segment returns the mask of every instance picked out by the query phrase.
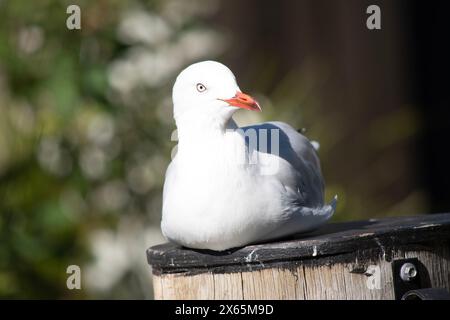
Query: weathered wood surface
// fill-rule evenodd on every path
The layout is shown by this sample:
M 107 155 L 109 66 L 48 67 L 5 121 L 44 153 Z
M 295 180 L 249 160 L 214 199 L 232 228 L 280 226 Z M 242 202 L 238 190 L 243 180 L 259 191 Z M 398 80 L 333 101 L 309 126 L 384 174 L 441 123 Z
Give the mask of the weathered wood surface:
M 417 257 L 427 272 L 424 287 L 438 287 L 450 289 L 450 213 L 425 216 L 394 218 L 347 223 L 330 224 L 318 231 L 301 238 L 292 238 L 270 243 L 253 245 L 221 253 L 209 251 L 185 249 L 172 244 L 160 245 L 149 249 L 147 253 L 149 262 L 152 266 L 155 297 L 159 299 L 394 299 L 393 279 L 391 262 L 395 259 Z

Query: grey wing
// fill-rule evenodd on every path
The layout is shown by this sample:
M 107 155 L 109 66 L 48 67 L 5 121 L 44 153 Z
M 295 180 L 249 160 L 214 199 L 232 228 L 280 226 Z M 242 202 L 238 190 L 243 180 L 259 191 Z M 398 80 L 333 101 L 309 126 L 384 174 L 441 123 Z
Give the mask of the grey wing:
M 333 214 L 335 210 L 337 201 L 337 196 L 328 204 L 324 204 L 324 183 L 319 160 L 317 153 L 314 147 L 308 139 L 286 123 L 280 122 L 269 122 L 244 128 L 244 130 L 249 128 L 260 129 L 279 129 L 279 156 L 288 162 L 294 170 L 281 170 L 277 173 L 277 177 L 286 189 L 286 193 L 285 222 L 275 230 L 269 234 L 261 238 L 261 240 L 269 240 L 289 235 L 295 233 L 306 232 L 315 229 L 327 221 Z
M 270 132 L 274 129 L 278 131 L 278 150 L 274 150 L 270 148 L 264 151 L 275 153 L 278 152 L 280 157 L 287 161 L 291 165 L 294 170 L 280 170 L 277 174 L 280 181 L 286 186 L 298 193 L 298 199 L 299 205 L 310 207 L 315 207 L 323 205 L 324 201 L 324 183 L 321 171 L 320 163 L 316 151 L 310 141 L 304 136 L 287 124 L 282 122 L 267 122 L 262 124 L 241 128 L 245 130 L 252 129 L 258 130 L 263 129 L 267 130 L 267 141 L 269 145 L 273 145 L 276 135 Z M 261 152 L 261 147 L 258 141 L 259 152 Z
M 289 152 L 295 152 L 290 163 L 298 172 L 297 185 L 297 189 L 305 195 L 303 205 L 310 207 L 322 206 L 324 202 L 324 181 L 321 170 L 320 162 L 316 150 L 312 144 L 308 139 L 286 123 L 280 122 L 272 122 L 270 123 L 278 127 L 282 130 L 282 135 L 280 145 L 288 145 L 283 148 L 287 148 Z M 286 139 L 289 141 L 282 141 Z

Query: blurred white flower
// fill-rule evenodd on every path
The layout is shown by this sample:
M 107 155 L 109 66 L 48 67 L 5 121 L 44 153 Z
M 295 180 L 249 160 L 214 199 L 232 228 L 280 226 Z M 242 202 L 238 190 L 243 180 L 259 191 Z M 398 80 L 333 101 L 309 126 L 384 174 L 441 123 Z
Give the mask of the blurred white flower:
M 108 71 L 108 79 L 111 87 L 125 94 L 129 93 L 131 90 L 140 86 L 159 87 L 163 85 L 173 74 L 174 70 L 179 69 L 179 64 L 182 60 L 181 52 L 164 47 L 157 51 L 153 51 L 140 47 L 134 47 L 129 50 L 123 58 L 113 62 Z
M 132 44 L 143 43 L 149 45 L 154 45 L 162 42 L 168 39 L 171 34 L 171 29 L 164 19 L 160 16 L 140 10 L 134 10 L 126 13 L 118 28 L 118 36 L 119 40 L 127 44 Z
M 40 165 L 43 169 L 51 173 L 59 176 L 63 176 L 69 174 L 72 168 L 72 159 L 68 151 L 62 147 L 59 139 L 54 137 L 48 137 L 42 139 L 37 151 L 37 158 Z
M 161 177 L 161 181 L 163 179 L 164 173 L 166 169 L 169 162 L 169 160 L 164 155 L 155 152 L 151 158 L 150 161 L 152 169 L 157 175 Z
M 197 30 L 192 30 L 184 32 L 176 42 L 166 45 L 162 45 L 156 50 L 152 50 L 142 47 L 134 47 L 128 50 L 124 57 L 112 63 L 109 68 L 108 73 L 108 79 L 111 87 L 125 94 L 129 93 L 135 88 L 140 86 L 157 87 L 161 87 L 168 81 L 185 65 L 199 59 L 204 58 L 221 53 L 225 46 L 225 40 L 216 33 L 211 31 Z
M 18 49 L 25 54 L 31 54 L 35 52 L 41 48 L 44 42 L 44 33 L 41 27 L 37 26 L 28 26 L 30 27 L 25 27 L 19 30 L 18 37 Z
M 159 154 L 155 154 L 153 145 L 146 143 L 141 143 L 136 150 L 130 157 L 126 166 L 127 174 L 127 183 L 132 191 L 139 194 L 144 194 L 154 187 L 162 182 L 164 173 L 167 165 L 167 159 Z
M 130 266 L 130 260 L 127 255 L 128 255 L 125 244 L 121 239 L 116 236 L 114 232 L 106 230 L 100 230 L 95 232 L 90 236 L 91 250 L 95 258 L 95 262 L 87 267 L 85 275 L 85 282 L 88 289 L 93 290 L 105 291 L 109 289 L 117 282 L 118 282 L 124 273 Z
M 14 107 L 9 109 L 9 115 L 11 123 L 15 129 L 21 133 L 25 134 L 29 134 L 33 133 L 34 128 L 36 120 L 35 113 L 31 106 L 26 103 L 22 103 L 24 104 L 19 104 Z
M 107 163 L 106 162 L 107 158 L 103 150 L 97 147 L 89 146 L 82 149 L 80 154 L 79 163 L 83 173 L 87 178 L 94 179 L 98 179 L 104 176 L 106 172 L 106 167 Z
M 91 237 L 90 241 L 93 253 L 95 258 L 94 262 L 86 266 L 85 280 L 87 291 L 107 292 L 120 282 L 125 274 L 130 271 L 136 276 L 140 283 L 141 290 L 146 298 L 151 298 L 152 294 L 150 285 L 151 281 L 151 276 L 150 267 L 147 263 L 145 257 L 146 250 L 151 246 L 161 243 L 164 239 L 158 227 L 149 227 L 144 225 L 142 220 L 135 217 L 123 217 L 120 222 L 117 231 L 100 230 L 95 232 Z
M 192 29 L 184 30 L 179 26 L 179 36 L 175 39 L 171 39 L 172 30 L 163 17 L 169 17 L 173 20 L 177 20 L 176 15 L 180 14 L 190 20 L 196 15 L 210 14 L 216 7 L 217 1 L 199 2 L 186 4 L 185 1 L 169 1 L 169 5 L 164 3 L 161 16 L 152 13 L 141 11 L 130 11 L 125 14 L 117 30 L 119 40 L 132 45 L 122 57 L 112 62 L 107 69 L 108 81 L 114 92 L 119 94 L 119 99 L 127 104 L 134 90 L 138 88 L 159 88 L 168 83 L 184 66 L 202 58 L 208 58 L 221 53 L 225 46 L 225 38 L 215 32 L 203 29 Z
M 179 26 L 185 23 L 194 17 L 199 16 L 209 16 L 216 12 L 219 8 L 219 1 L 215 0 L 211 0 L 207 1 L 199 0 L 188 1 L 182 0 L 168 0 L 163 2 L 162 11 L 162 15 L 168 19 L 172 24 Z
M 175 45 L 176 51 L 184 53 L 184 59 L 183 64 L 211 56 L 215 56 L 223 52 L 226 45 L 226 39 L 218 33 L 210 30 L 198 29 L 193 29 L 195 30 L 190 30 L 183 33 L 178 41 Z
M 134 59 L 137 73 L 139 76 L 140 82 L 150 87 L 159 87 L 165 84 L 179 67 L 182 56 L 180 52 L 176 51 L 170 46 L 163 46 L 154 52 L 142 50 L 135 51 Z
M 150 163 L 143 163 L 133 167 L 128 171 L 127 176 L 127 181 L 130 189 L 136 193 L 140 194 L 144 194 L 149 191 L 154 184 L 155 180 L 155 176 Z
M 106 156 L 109 160 L 114 158 L 120 153 L 122 146 L 121 140 L 118 138 L 116 137 L 112 139 L 107 145 L 103 146 L 103 151 L 104 151 Z
M 117 90 L 122 93 L 129 93 L 135 86 L 137 82 L 137 78 L 135 72 L 135 68 L 133 62 L 126 59 L 121 59 L 113 62 L 108 68 L 108 79 L 109 83 L 113 89 Z
M 106 114 L 98 114 L 92 117 L 88 127 L 87 134 L 88 139 L 92 142 L 100 146 L 104 146 L 111 142 L 115 132 L 115 126 L 114 121 L 112 117 Z
M 94 191 L 90 199 L 94 206 L 98 207 L 100 210 L 109 211 L 117 211 L 123 209 L 129 201 L 129 193 L 126 185 L 120 180 L 112 180 L 99 187 L 98 189 Z

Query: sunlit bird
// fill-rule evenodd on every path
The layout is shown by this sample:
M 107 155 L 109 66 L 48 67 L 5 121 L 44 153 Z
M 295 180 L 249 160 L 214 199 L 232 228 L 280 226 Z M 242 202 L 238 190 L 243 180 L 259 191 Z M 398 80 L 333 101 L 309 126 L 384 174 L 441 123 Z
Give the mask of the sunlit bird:
M 231 116 L 239 109 L 261 111 L 261 107 L 255 99 L 241 91 L 232 72 L 222 64 L 211 60 L 190 65 L 179 74 L 173 88 L 174 116 L 178 131 L 178 151 L 167 169 L 164 186 L 161 229 L 165 237 L 171 241 L 187 247 L 220 251 L 249 244 L 278 238 L 313 230 L 326 222 L 335 212 L 337 196 L 328 204 L 324 204 L 324 183 L 316 150 L 309 140 L 286 123 L 280 122 L 268 122 L 239 128 Z

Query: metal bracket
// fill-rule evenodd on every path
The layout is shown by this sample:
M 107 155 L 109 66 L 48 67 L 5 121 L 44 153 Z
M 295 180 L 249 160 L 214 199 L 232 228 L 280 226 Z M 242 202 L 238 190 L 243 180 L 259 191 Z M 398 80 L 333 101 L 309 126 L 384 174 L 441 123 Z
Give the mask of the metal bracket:
M 403 295 L 402 300 L 450 300 L 450 294 L 446 289 L 440 288 L 428 288 L 424 289 L 412 290 L 407 292 Z
M 430 278 L 426 267 L 416 258 L 411 258 L 409 259 L 404 259 L 394 260 L 392 264 L 393 279 L 394 291 L 396 300 L 450 300 L 450 294 L 447 289 L 439 288 L 431 288 Z
M 422 289 L 422 283 L 421 278 L 424 277 L 420 262 L 417 258 L 410 258 L 408 259 L 404 259 L 394 260 L 392 264 L 393 283 L 394 289 L 395 299 L 398 300 L 402 299 L 403 297 L 408 291 Z

